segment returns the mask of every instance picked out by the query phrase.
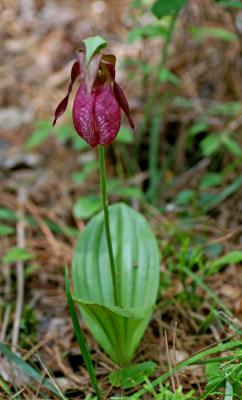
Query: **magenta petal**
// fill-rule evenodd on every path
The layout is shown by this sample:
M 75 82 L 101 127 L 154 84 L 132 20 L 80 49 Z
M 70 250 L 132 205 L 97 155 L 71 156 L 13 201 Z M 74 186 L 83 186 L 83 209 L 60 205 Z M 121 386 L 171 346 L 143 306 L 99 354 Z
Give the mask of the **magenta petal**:
M 99 136 L 95 129 L 94 112 L 95 94 L 88 94 L 84 82 L 79 88 L 74 101 L 72 114 L 74 127 L 78 134 L 87 142 L 94 148 L 99 143 Z
M 63 100 L 59 103 L 55 111 L 55 114 L 54 119 L 52 125 L 53 126 L 55 126 L 57 119 L 64 113 L 66 109 L 68 104 L 69 94 L 67 94 Z
M 72 86 L 80 73 L 80 65 L 78 61 L 77 61 L 73 64 L 71 72 L 71 85 L 70 83 L 69 88 L 70 90 L 72 90 Z M 70 85 L 71 87 L 71 89 L 70 89 Z M 68 91 L 69 93 L 69 90 Z
M 103 145 L 109 144 L 114 140 L 118 133 L 120 128 L 121 122 L 121 113 L 119 105 L 114 96 L 112 88 L 109 84 L 105 84 L 95 89 L 96 93 L 95 108 L 95 124 L 99 134 L 99 143 Z
M 132 129 L 135 129 L 135 125 L 133 120 L 130 115 L 130 111 L 128 103 L 125 95 L 122 89 L 118 84 L 118 83 L 114 81 L 113 84 L 113 88 L 116 99 L 119 105 L 126 115 L 129 121 L 129 123 Z
M 81 84 L 78 90 L 73 107 L 73 124 L 78 134 L 93 147 L 97 146 L 99 144 L 105 145 L 111 143 L 117 135 L 120 128 L 121 120 L 121 115 L 120 108 L 113 94 L 111 86 L 107 84 L 98 87 L 92 90 L 91 94 L 87 93 L 85 85 Z
M 71 72 L 71 81 L 68 88 L 68 92 L 66 96 L 64 98 L 59 104 L 56 109 L 53 124 L 52 123 L 53 127 L 55 125 L 58 118 L 65 112 L 67 107 L 70 94 L 72 90 L 72 87 L 76 79 L 80 73 L 80 69 L 79 62 L 77 61 L 73 64 Z

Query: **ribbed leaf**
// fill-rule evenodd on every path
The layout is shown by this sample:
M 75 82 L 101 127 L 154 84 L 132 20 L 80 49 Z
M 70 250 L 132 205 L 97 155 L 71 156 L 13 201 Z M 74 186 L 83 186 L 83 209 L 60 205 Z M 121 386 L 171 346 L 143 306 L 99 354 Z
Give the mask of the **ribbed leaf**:
M 72 271 L 75 296 L 80 306 L 84 320 L 95 338 L 114 361 L 120 365 L 124 365 L 131 360 L 147 326 L 156 300 L 159 282 L 159 253 L 156 240 L 144 218 L 138 213 L 126 205 L 121 203 L 110 207 L 110 223 L 118 285 L 115 289 L 117 293 L 118 303 L 116 307 L 114 303 L 112 283 L 103 217 L 102 213 L 93 218 L 81 235 L 73 259 Z

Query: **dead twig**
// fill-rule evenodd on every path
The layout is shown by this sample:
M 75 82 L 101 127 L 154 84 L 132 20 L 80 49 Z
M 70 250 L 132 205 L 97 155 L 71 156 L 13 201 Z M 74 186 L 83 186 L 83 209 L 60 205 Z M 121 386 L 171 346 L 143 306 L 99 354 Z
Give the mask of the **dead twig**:
M 176 388 L 174 377 L 172 365 L 170 358 L 169 351 L 168 341 L 167 336 L 166 330 L 164 330 L 165 342 L 166 352 L 168 365 L 170 373 L 171 381 L 173 392 L 175 392 Z
M 8 325 L 10 314 L 11 309 L 11 305 L 9 304 L 8 304 L 5 311 L 2 323 L 2 326 L 0 336 L 0 341 L 3 342 L 4 342 Z
M 17 274 L 17 288 L 16 307 L 15 316 L 13 325 L 12 338 L 12 350 L 15 351 L 17 347 L 19 335 L 19 329 L 24 299 L 24 261 L 18 261 L 16 266 Z M 23 205 L 26 199 L 26 190 L 24 187 L 20 187 L 18 194 L 19 212 L 19 219 L 17 223 L 17 245 L 20 249 L 25 247 L 25 222 L 23 216 L 24 216 L 23 209 Z
M 175 325 L 174 327 L 172 344 L 173 344 L 172 348 L 173 358 L 173 365 L 175 369 L 177 363 L 176 358 L 176 345 L 177 329 L 177 321 L 175 321 Z M 175 376 L 178 388 L 180 385 L 179 377 L 178 373 L 175 373 Z

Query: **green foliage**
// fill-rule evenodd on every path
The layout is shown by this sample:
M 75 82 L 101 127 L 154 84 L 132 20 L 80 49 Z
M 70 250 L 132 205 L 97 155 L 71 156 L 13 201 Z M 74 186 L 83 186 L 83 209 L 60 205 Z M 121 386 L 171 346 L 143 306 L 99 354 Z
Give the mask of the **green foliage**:
M 60 391 L 57 386 L 53 385 L 49 380 L 50 379 L 43 378 L 43 374 L 39 372 L 33 367 L 16 354 L 11 351 L 6 345 L 0 342 L 0 353 L 1 353 L 7 358 L 9 362 L 15 366 L 17 368 L 19 368 L 22 373 L 27 376 L 31 378 L 41 386 L 39 387 L 46 388 L 56 395 L 57 397 L 63 399 L 61 400 L 66 400 L 66 399 Z
M 0 224 L 0 236 L 5 236 L 12 235 L 15 231 L 15 229 L 8 225 L 4 224 Z
M 152 7 L 152 11 L 157 18 L 160 19 L 166 16 L 171 15 L 180 11 L 187 1 L 188 0 L 172 0 L 168 1 L 160 0 L 156 0 Z
M 82 165 L 82 169 L 83 170 L 74 172 L 71 174 L 71 178 L 73 182 L 73 183 L 78 185 L 83 184 L 90 175 L 90 174 L 98 169 L 98 164 L 96 160 L 92 160 L 88 162 L 85 162 L 83 166 Z
M 38 148 L 39 146 L 45 142 L 45 141 L 49 136 L 51 132 L 51 125 L 49 121 L 41 120 L 40 120 L 36 122 L 36 128 L 33 133 L 29 136 L 25 144 L 25 148 L 28 150 L 32 150 Z
M 135 28 L 131 30 L 128 36 L 129 43 L 132 43 L 137 40 L 142 39 L 156 37 L 162 37 L 166 38 L 168 33 L 167 28 L 160 24 L 149 24 Z
M 208 188 L 217 186 L 223 183 L 223 179 L 222 175 L 218 173 L 213 173 L 211 172 L 206 174 L 201 178 L 200 185 L 200 190 L 202 191 L 208 189 Z
M 100 390 L 97 381 L 95 372 L 90 353 L 85 337 L 80 327 L 79 321 L 76 313 L 69 282 L 68 270 L 66 266 L 65 273 L 65 285 L 66 295 L 74 330 L 81 352 L 91 381 L 93 387 L 97 395 L 98 399 L 102 398 Z
M 193 309 L 198 309 L 204 300 L 204 296 L 200 297 L 197 290 L 198 288 L 202 288 L 207 297 L 210 301 L 212 310 L 214 306 L 219 309 L 223 309 L 227 315 L 231 316 L 231 312 L 206 282 L 207 277 L 215 274 L 223 267 L 230 264 L 237 264 L 238 266 L 242 259 L 242 252 L 238 251 L 234 251 L 214 260 L 208 259 L 205 255 L 206 247 L 192 243 L 188 235 L 183 233 L 183 235 L 176 247 L 169 246 L 169 253 L 167 248 L 163 250 L 164 256 L 167 260 L 168 268 L 169 273 L 179 273 L 179 280 L 183 286 L 183 290 L 178 297 L 180 301 L 184 303 L 184 301 Z M 187 287 L 187 277 L 191 279 L 191 284 Z M 222 251 L 220 247 L 218 251 Z
M 207 386 L 205 394 L 201 396 L 201 399 L 207 399 L 209 396 L 221 394 L 223 393 L 219 389 L 225 389 L 225 400 L 234 399 L 241 399 L 242 393 L 242 350 L 238 350 L 234 355 L 233 359 L 222 364 L 215 362 L 206 366 Z
M 178 195 L 176 199 L 176 203 L 180 206 L 182 206 L 190 204 L 194 201 L 195 196 L 195 192 L 193 190 L 189 189 L 183 189 Z
M 113 371 L 109 376 L 109 381 L 113 386 L 117 387 L 121 387 L 126 389 L 134 387 L 139 384 L 145 381 L 147 377 L 153 374 L 156 368 L 156 363 L 149 361 L 137 364 L 133 364 L 127 367 L 120 368 L 118 371 Z
M 101 198 L 95 195 L 90 195 L 88 196 L 80 197 L 74 205 L 73 212 L 75 217 L 78 218 L 84 219 L 88 219 L 101 210 L 102 207 Z
M 61 225 L 56 223 L 51 220 L 47 219 L 45 222 L 46 224 L 50 229 L 53 233 L 63 235 L 68 238 L 77 236 L 79 231 L 78 230 L 76 227 L 63 224 Z
M 194 391 L 189 391 L 188 393 L 184 394 L 182 388 L 183 387 L 180 387 L 174 391 L 171 391 L 169 386 L 171 386 L 169 384 L 165 385 L 159 385 L 159 390 L 157 393 L 152 386 L 152 383 L 147 380 L 145 387 L 149 393 L 153 395 L 152 398 L 156 399 L 157 400 L 195 400 L 194 396 L 193 395 Z
M 132 143 L 134 139 L 134 135 L 132 131 L 131 133 L 131 130 L 125 127 L 121 127 L 117 137 L 117 140 L 119 143 L 126 144 Z
M 25 248 L 11 247 L 4 257 L 3 258 L 3 262 L 8 263 L 13 263 L 19 261 L 27 261 L 32 259 L 36 256 L 35 255 L 31 253 L 26 249 Z
M 242 5 L 241 1 L 225 0 L 216 0 L 220 6 L 227 7 L 235 8 L 240 9 L 242 9 Z
M 210 107 L 208 111 L 208 115 L 212 116 L 214 115 L 218 115 L 230 117 L 235 117 L 240 115 L 242 110 L 242 107 L 241 102 L 235 101 L 230 101 L 223 103 L 219 103 L 215 105 Z
M 197 135 L 202 132 L 206 132 L 208 129 L 208 125 L 207 121 L 200 119 L 202 120 L 197 120 L 192 126 L 189 130 L 189 135 L 193 137 Z M 183 100 L 182 99 L 178 99 L 179 101 L 183 102 Z M 189 101 L 189 107 L 188 107 L 189 109 L 191 105 Z M 185 100 L 185 106 L 186 104 L 187 100 L 186 102 Z M 177 99 L 176 102 L 177 104 Z
M 114 196 L 117 197 L 117 196 L 123 199 L 137 199 L 141 201 L 142 201 L 144 197 L 143 194 L 142 190 L 132 185 L 128 186 L 126 182 L 120 179 L 117 179 L 113 178 L 108 180 L 108 185 L 107 183 L 109 193 Z
M 108 43 L 107 42 L 106 40 L 99 36 L 95 36 L 93 37 L 88 37 L 88 38 L 83 40 L 86 50 L 86 55 L 85 62 L 86 66 L 88 65 L 93 55 L 98 52 L 102 49 L 106 47 Z
M 104 222 L 102 213 L 93 218 L 81 234 L 78 243 L 73 259 L 72 270 L 75 298 L 80 306 L 83 317 L 93 335 L 104 349 L 117 364 L 123 365 L 131 360 L 152 314 L 157 294 L 159 282 L 159 254 L 156 241 L 146 222 L 142 216 L 124 204 L 120 203 L 110 207 L 110 217 L 111 233 L 118 286 L 113 288 L 111 279 L 109 259 L 106 241 Z M 115 290 L 118 301 L 117 307 L 114 304 L 113 290 Z
M 206 306 L 211 307 L 201 323 L 197 321 L 198 333 L 206 332 L 215 320 L 215 316 L 236 335 L 241 335 L 241 328 L 218 296 L 210 287 L 207 278 L 217 273 L 228 264 L 237 264 L 242 261 L 242 251 L 235 251 L 224 255 L 224 244 L 209 244 L 206 235 L 189 239 L 193 234 L 192 227 L 196 225 L 195 216 L 208 213 L 238 191 L 242 185 L 242 177 L 236 177 L 236 169 L 241 161 L 242 151 L 239 142 L 237 128 L 233 131 L 233 124 L 241 113 L 241 102 L 231 101 L 220 103 L 214 100 L 202 103 L 201 112 L 193 99 L 176 96 L 182 79 L 166 68 L 167 55 L 176 15 L 185 4 L 186 0 L 156 0 L 152 8 L 153 15 L 163 20 L 155 23 L 136 27 L 129 33 L 129 43 L 143 39 L 145 44 L 157 37 L 162 44 L 159 58 L 155 67 L 150 60 L 131 60 L 131 73 L 138 66 L 142 84 L 152 92 L 143 93 L 147 98 L 144 114 L 144 126 L 138 127 L 136 137 L 127 127 L 122 127 L 117 137 L 120 146 L 114 145 L 109 153 L 118 159 L 126 156 L 126 149 L 131 150 L 139 140 L 142 146 L 142 162 L 148 162 L 149 179 L 146 199 L 158 205 L 159 186 L 165 191 L 177 179 L 172 164 L 178 154 L 177 143 L 164 142 L 164 154 L 160 155 L 159 143 L 163 129 L 163 113 L 166 118 L 167 99 L 176 107 L 194 118 L 184 140 L 184 155 L 187 149 L 193 158 L 187 162 L 193 168 L 195 162 L 205 158 L 205 170 L 198 177 L 198 184 L 194 189 L 194 184 L 181 186 L 173 199 L 175 211 L 179 213 L 176 223 L 183 227 L 172 242 L 164 244 L 166 268 L 159 287 L 163 292 L 171 285 L 173 276 L 178 276 L 181 290 L 173 296 L 175 302 L 196 312 L 206 299 Z M 113 289 L 117 292 L 118 304 L 114 304 L 107 248 L 102 214 L 95 216 L 81 234 L 73 259 L 72 274 L 75 293 L 72 298 L 67 272 L 65 276 L 66 293 L 75 332 L 94 389 L 101 398 L 89 350 L 79 324 L 73 300 L 79 305 L 84 320 L 97 341 L 117 364 L 126 365 L 108 376 L 112 385 L 128 389 L 143 384 L 142 388 L 131 396 L 114 398 L 138 399 L 147 396 L 162 400 L 186 400 L 195 399 L 193 392 L 184 393 L 181 387 L 173 391 L 165 382 L 173 374 L 195 364 L 206 365 L 207 386 L 199 400 L 221 395 L 226 400 L 236 400 L 241 398 L 241 341 L 222 343 L 192 356 L 176 366 L 173 370 L 161 374 L 153 383 L 148 380 L 157 367 L 152 361 L 126 366 L 132 358 L 152 314 L 158 288 L 159 264 L 158 250 L 154 237 L 142 217 L 124 205 L 119 204 L 110 208 L 111 231 L 113 242 L 118 285 Z M 108 191 L 115 198 L 134 199 L 158 215 L 158 211 L 145 203 L 142 188 L 126 182 L 127 176 L 121 165 L 121 172 L 118 179 L 113 178 L 108 181 Z M 76 134 L 69 120 L 66 124 L 57 127 L 54 132 L 60 142 L 80 152 L 87 151 L 88 145 Z M 238 39 L 234 33 L 223 29 L 191 26 L 190 33 L 196 41 L 210 38 L 230 43 Z M 95 195 L 85 195 L 77 200 L 73 208 L 75 218 L 88 219 L 101 209 L 101 200 Z M 50 126 L 48 122 L 38 121 L 36 130 L 29 137 L 25 146 L 28 150 L 37 149 L 50 135 Z M 97 161 L 84 162 L 80 170 L 72 173 L 71 178 L 74 185 L 83 185 L 93 172 L 97 171 Z M 15 230 L 12 226 L 18 219 L 16 213 L 6 208 L 0 208 L 0 220 L 9 222 L 0 225 L 0 235 L 12 235 Z M 35 256 L 25 249 L 11 248 L 3 260 L 8 263 L 31 260 Z M 52 232 L 69 238 L 77 235 L 77 229 L 47 220 L 45 222 Z M 101 37 L 86 39 L 87 64 L 94 53 L 107 44 Z M 219 1 L 222 6 L 242 8 L 239 1 Z M 136 0 L 136 5 L 150 11 L 151 1 Z M 25 273 L 25 277 L 38 269 L 38 265 L 30 264 Z M 224 161 L 228 158 L 234 161 L 220 170 L 220 159 Z M 20 325 L 21 332 L 26 332 L 26 320 L 22 319 Z M 34 219 L 27 217 L 27 221 L 33 228 L 38 225 Z M 160 89 L 164 83 L 169 90 L 163 97 Z M 173 299 L 169 298 L 161 301 L 173 303 Z M 48 388 L 48 381 L 44 380 L 42 386 Z M 149 144 L 149 154 L 144 146 Z M 179 230 L 173 225 L 170 230 Z M 27 375 L 34 374 L 27 369 Z M 94 398 L 87 394 L 86 399 Z
M 242 341 L 238 340 L 234 341 L 231 341 L 227 343 L 220 343 L 211 348 L 199 352 L 185 360 L 176 365 L 172 370 L 164 373 L 159 377 L 153 381 L 147 386 L 144 387 L 130 397 L 130 400 L 138 399 L 142 397 L 146 393 L 157 386 L 162 384 L 173 374 L 180 371 L 191 365 L 198 364 L 198 365 L 204 361 L 204 363 L 209 363 L 213 359 L 207 357 L 217 353 L 222 353 L 225 351 L 230 351 L 234 349 L 240 349 L 242 345 Z
M 207 136 L 202 140 L 200 144 L 203 156 L 207 157 L 212 155 L 225 148 L 234 156 L 237 157 L 241 157 L 242 155 L 242 150 L 236 141 L 232 138 L 233 132 L 229 132 L 225 131 L 227 132 L 221 132 L 218 134 L 211 134 Z
M 71 115 L 67 113 L 69 117 L 68 121 L 62 125 L 58 125 L 53 129 L 53 133 L 54 133 L 61 143 L 66 144 L 71 143 L 71 144 L 73 148 L 74 149 L 78 151 L 83 151 L 89 148 L 87 143 L 78 135 L 77 134 L 71 122 L 70 116 Z
M 13 211 L 9 209 L 4 207 L 0 207 L 0 220 L 7 221 L 15 222 L 19 219 L 17 214 Z
M 162 84 L 166 82 L 172 83 L 173 85 L 178 86 L 180 83 L 180 79 L 174 74 L 167 69 L 165 68 L 160 68 L 162 69 L 158 69 L 157 73 L 159 82 Z
M 210 263 L 208 263 L 207 273 L 209 274 L 213 274 L 218 272 L 220 269 L 226 265 L 233 264 L 237 264 L 241 262 L 242 262 L 242 251 L 233 251 L 216 260 Z
M 239 177 L 235 179 L 232 183 L 227 186 L 216 195 L 213 195 L 207 199 L 209 200 L 207 201 L 202 204 L 202 201 L 201 204 L 205 212 L 207 212 L 211 210 L 215 207 L 217 206 L 229 197 L 235 193 L 242 187 L 242 178 L 240 175 Z
M 60 141 L 64 144 L 66 144 L 70 141 L 71 141 L 73 148 L 78 151 L 84 151 L 89 149 L 88 144 L 79 136 L 78 136 L 69 120 L 68 122 L 56 127 L 55 130 L 56 135 Z M 129 129 L 125 127 L 121 127 L 116 139 L 119 143 L 124 144 L 128 144 L 133 142 L 134 135 L 133 132 Z
M 201 148 L 203 156 L 210 156 L 217 152 L 221 147 L 221 142 L 218 134 L 212 134 L 210 135 L 209 135 L 204 139 L 203 140 L 200 145 L 201 145 Z
M 220 310 L 221 311 L 215 311 L 215 315 L 219 321 L 221 325 L 223 325 L 230 329 L 232 331 L 237 335 L 242 335 L 242 323 L 238 320 L 229 316 L 224 312 Z
M 224 29 L 219 28 L 207 27 L 203 27 L 191 26 L 190 29 L 191 32 L 193 37 L 198 40 L 202 40 L 207 37 L 222 40 L 228 42 L 235 42 L 233 41 L 237 40 L 237 36 L 234 33 Z

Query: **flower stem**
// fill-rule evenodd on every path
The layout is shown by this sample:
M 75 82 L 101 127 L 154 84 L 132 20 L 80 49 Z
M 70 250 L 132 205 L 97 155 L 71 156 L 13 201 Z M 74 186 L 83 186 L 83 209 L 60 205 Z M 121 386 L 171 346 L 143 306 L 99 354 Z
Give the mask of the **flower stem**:
M 115 265 L 113 251 L 111 236 L 110 227 L 109 217 L 108 202 L 106 182 L 107 181 L 106 176 L 105 154 L 103 145 L 98 145 L 99 163 L 100 173 L 101 193 L 103 209 L 104 214 L 104 218 L 106 237 L 108 249 L 110 263 L 111 273 L 113 289 L 114 301 L 115 305 L 118 305 L 117 298 L 117 282 L 115 269 Z

